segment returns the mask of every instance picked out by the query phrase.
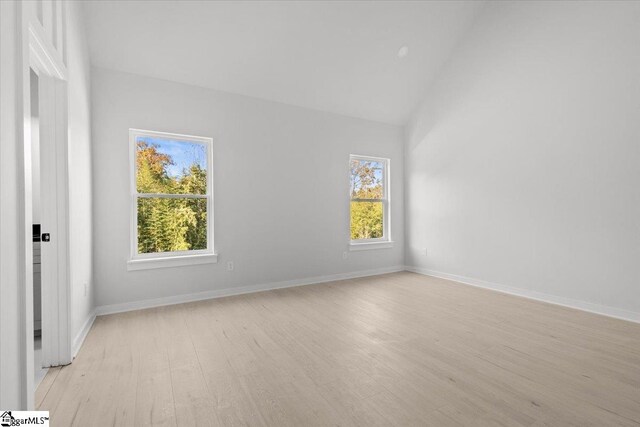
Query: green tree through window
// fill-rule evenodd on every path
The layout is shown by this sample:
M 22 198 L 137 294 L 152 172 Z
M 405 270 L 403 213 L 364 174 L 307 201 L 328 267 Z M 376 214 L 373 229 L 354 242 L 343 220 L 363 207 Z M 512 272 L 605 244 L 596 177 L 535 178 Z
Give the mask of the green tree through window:
M 207 146 L 200 143 L 145 136 L 137 136 L 135 141 L 136 145 L 137 238 L 137 250 L 139 254 L 197 250 L 207 249 L 207 210 L 208 206 L 207 191 Z
M 385 227 L 384 222 L 386 198 L 385 189 L 386 161 L 352 157 L 350 161 L 350 194 L 351 198 L 350 213 L 350 228 L 351 240 L 379 239 L 384 238 Z

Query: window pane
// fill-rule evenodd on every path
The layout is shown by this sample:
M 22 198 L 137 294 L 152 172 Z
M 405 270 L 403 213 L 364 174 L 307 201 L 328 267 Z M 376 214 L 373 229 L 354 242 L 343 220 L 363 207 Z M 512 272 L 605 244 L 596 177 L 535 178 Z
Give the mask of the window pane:
M 351 239 L 354 240 L 378 238 L 383 238 L 383 202 L 360 202 L 352 201 L 350 210 L 351 222 L 350 220 Z
M 137 170 L 136 183 L 138 193 L 181 194 L 206 194 L 207 172 L 207 146 L 199 143 L 147 136 L 137 136 L 136 141 L 136 166 Z
M 138 253 L 151 253 L 207 249 L 207 199 L 200 198 L 196 199 L 142 198 L 138 198 L 138 216 L 137 220 L 138 232 Z
M 351 180 L 351 198 L 360 199 L 382 199 L 384 196 L 384 190 L 383 186 L 384 178 L 384 163 L 380 161 L 373 161 L 352 159 L 350 162 Z

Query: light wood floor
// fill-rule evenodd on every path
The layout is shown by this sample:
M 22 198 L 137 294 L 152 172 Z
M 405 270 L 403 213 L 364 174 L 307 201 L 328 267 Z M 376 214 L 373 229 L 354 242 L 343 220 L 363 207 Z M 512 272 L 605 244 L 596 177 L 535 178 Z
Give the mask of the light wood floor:
M 227 425 L 316 426 L 339 425 L 388 426 L 392 425 L 477 426 L 488 425 L 533 426 L 552 425 L 601 426 L 640 425 L 640 325 L 555 306 L 410 273 L 395 274 L 287 289 L 98 317 L 73 365 L 51 370 L 37 391 L 37 407 L 51 411 L 52 426 Z

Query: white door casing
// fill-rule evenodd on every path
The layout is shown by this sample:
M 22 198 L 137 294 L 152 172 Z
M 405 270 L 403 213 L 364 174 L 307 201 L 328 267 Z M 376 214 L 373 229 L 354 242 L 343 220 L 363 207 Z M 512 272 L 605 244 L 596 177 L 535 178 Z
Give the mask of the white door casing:
M 71 362 L 69 261 L 68 226 L 68 182 L 67 95 L 65 53 L 65 2 L 48 0 L 28 1 L 0 1 L 0 51 L 2 58 L 0 69 L 0 134 L 2 138 L 0 153 L 0 192 L 3 202 L 0 212 L 0 228 L 2 235 L 0 242 L 0 292 L 3 308 L 0 317 L 0 375 L 3 379 L 0 394 L 0 407 L 7 409 L 32 409 L 34 405 L 33 314 L 32 199 L 30 69 L 34 69 L 42 83 L 41 118 L 48 124 L 41 136 L 41 146 L 48 154 L 43 154 L 43 164 L 48 163 L 43 171 L 42 180 L 49 185 L 50 197 L 44 210 L 48 211 L 46 221 L 56 245 L 47 248 L 43 261 L 51 265 L 50 280 L 43 279 L 44 304 L 43 333 L 50 344 L 42 347 L 48 364 L 65 364 Z

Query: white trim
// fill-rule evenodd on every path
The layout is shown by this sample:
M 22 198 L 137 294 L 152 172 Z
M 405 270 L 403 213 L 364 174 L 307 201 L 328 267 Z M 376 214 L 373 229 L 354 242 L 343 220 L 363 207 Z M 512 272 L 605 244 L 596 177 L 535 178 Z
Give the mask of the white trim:
M 191 265 L 217 262 L 217 256 L 215 252 L 214 233 L 214 204 L 213 200 L 214 190 L 213 139 L 209 137 L 196 136 L 131 128 L 129 129 L 130 159 L 130 251 L 127 270 L 136 270 Z M 170 139 L 200 144 L 205 146 L 207 150 L 207 185 L 206 194 L 202 195 L 196 194 L 162 194 L 138 193 L 136 180 L 137 174 L 137 147 L 136 140 L 138 136 Z M 151 197 L 168 198 L 201 198 L 207 200 L 207 248 L 203 250 L 183 251 L 143 254 L 138 253 L 138 233 L 137 220 L 138 198 L 153 198 Z
M 85 340 L 95 320 L 96 316 L 95 309 L 89 315 L 82 327 L 74 339 L 73 343 L 72 352 L 72 358 L 75 358 L 78 352 Z
M 208 255 L 209 256 L 218 255 L 205 249 L 206 250 L 172 251 L 168 252 L 148 253 L 139 254 L 134 258 L 129 261 L 139 261 L 160 260 L 174 258 L 186 258 L 202 256 Z
M 373 161 L 379 161 L 384 162 L 389 160 L 389 158 L 384 157 L 380 157 L 365 155 L 354 154 L 350 154 L 350 158 L 352 159 L 368 161 L 372 160 Z
M 373 250 L 380 249 L 393 248 L 395 242 L 391 241 L 381 241 L 365 242 L 367 241 L 357 243 L 352 241 L 349 246 L 349 251 L 356 251 Z
M 455 281 L 464 284 L 490 290 L 556 305 L 623 320 L 640 323 L 640 312 L 636 312 L 628 310 L 588 302 L 535 291 L 522 289 L 490 282 L 478 279 L 440 272 L 423 268 L 410 266 L 405 266 L 405 270 L 420 274 Z
M 349 159 L 349 211 L 349 226 L 351 221 L 350 207 L 352 202 L 381 202 L 383 205 L 383 236 L 379 238 L 350 240 L 350 245 L 375 242 L 391 242 L 391 220 L 390 197 L 390 158 L 383 158 L 379 157 L 350 154 Z M 383 171 L 383 198 L 379 199 L 360 199 L 351 197 L 351 180 L 350 165 L 353 160 L 362 161 L 370 161 L 379 162 L 384 164 Z M 357 250 L 364 250 L 362 249 L 354 249 Z
M 147 258 L 132 259 L 127 262 L 127 270 L 131 271 L 162 268 L 186 266 L 204 264 L 208 264 L 217 263 L 218 255 L 209 253 L 203 254 L 194 254 L 188 253 L 188 254 L 173 256 L 158 256 Z
M 202 143 L 208 143 L 212 142 L 212 138 L 200 136 L 174 133 L 148 130 L 136 128 L 131 128 L 128 130 L 135 132 L 140 135 L 157 137 L 162 138 L 172 138 L 180 140 L 184 139 L 189 140 L 198 141 Z
M 44 30 L 40 24 L 36 22 L 30 22 L 28 27 L 29 35 L 30 63 L 41 71 L 43 71 L 47 74 L 65 81 L 67 69 L 58 56 L 52 53 L 56 51 L 47 37 L 43 35 Z
M 11 301 L 15 296 L 14 307 L 2 311 L 3 330 L 11 341 L 0 352 L 3 358 L 0 368 L 0 376 L 10 370 L 16 370 L 18 385 L 11 378 L 3 379 L 3 391 L 0 396 L 0 402 L 12 402 L 15 408 L 32 409 L 34 405 L 33 323 L 32 250 L 32 205 L 30 106 L 30 68 L 38 69 L 38 74 L 63 79 L 66 74 L 66 67 L 57 60 L 56 51 L 46 31 L 40 31 L 41 25 L 36 22 L 37 18 L 31 12 L 36 2 L 0 2 L 0 53 L 2 57 L 0 73 L 2 95 L 2 146 L 3 164 L 0 168 L 3 172 L 3 185 L 0 190 L 4 202 L 12 207 L 13 211 L 3 209 L 0 224 L 2 235 L 3 253 L 9 248 L 13 257 L 2 263 L 3 272 L 6 263 L 6 277 L 2 277 L 1 295 Z M 68 282 L 53 285 L 58 292 L 49 304 L 60 304 L 60 322 L 53 326 L 58 329 L 62 345 L 67 345 L 60 352 L 70 352 L 71 343 L 67 332 L 69 315 Z M 64 135 L 65 139 L 59 142 L 66 144 L 67 123 L 57 123 L 66 119 L 66 104 L 64 111 L 56 115 L 55 137 Z M 60 264 L 61 271 L 68 271 L 66 253 L 51 261 Z M 17 342 L 13 342 L 13 326 L 17 326 L 18 333 Z M 18 365 L 12 364 L 15 353 L 19 355 Z M 43 334 L 43 357 L 47 351 Z M 55 236 L 57 242 L 68 236 Z M 56 153 L 56 157 L 49 160 L 56 162 L 60 153 Z M 56 178 L 56 186 L 62 181 Z M 58 214 L 66 216 L 66 211 Z M 58 230 L 61 234 L 67 230 Z
M 98 316 L 136 310 L 184 303 L 243 294 L 285 288 L 329 282 L 372 276 L 402 271 L 404 270 L 404 266 L 394 266 L 383 268 L 313 277 L 284 281 L 250 285 L 239 287 L 228 288 L 160 298 L 108 305 L 100 306 L 95 309 Z
M 140 193 L 136 195 L 139 198 L 161 198 L 182 199 L 186 198 L 191 199 L 207 199 L 208 197 L 207 195 L 191 194 L 174 194 L 152 193 Z

